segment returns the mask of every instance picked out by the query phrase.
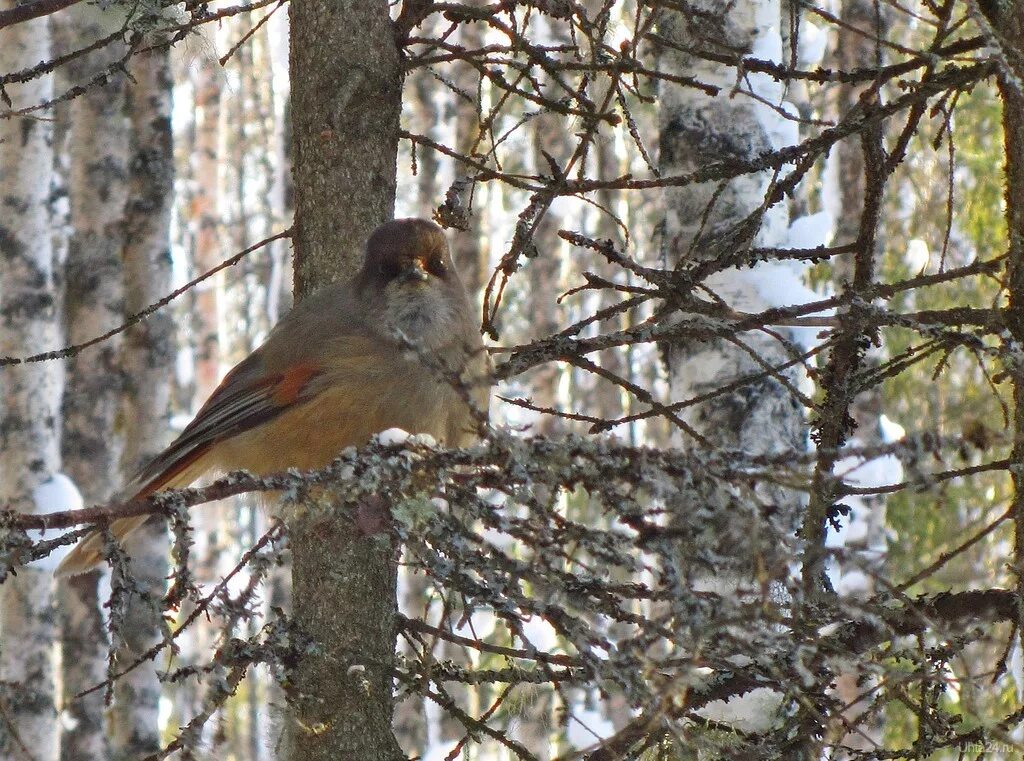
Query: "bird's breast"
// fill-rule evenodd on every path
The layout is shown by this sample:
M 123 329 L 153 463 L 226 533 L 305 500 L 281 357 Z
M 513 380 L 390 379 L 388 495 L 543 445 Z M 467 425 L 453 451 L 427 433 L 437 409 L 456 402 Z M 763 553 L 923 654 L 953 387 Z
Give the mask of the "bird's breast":
M 407 285 L 394 287 L 387 292 L 386 329 L 390 328 L 401 334 L 404 338 L 416 343 L 427 349 L 432 349 L 451 341 L 455 327 L 455 320 L 452 302 L 441 289 L 435 285 Z

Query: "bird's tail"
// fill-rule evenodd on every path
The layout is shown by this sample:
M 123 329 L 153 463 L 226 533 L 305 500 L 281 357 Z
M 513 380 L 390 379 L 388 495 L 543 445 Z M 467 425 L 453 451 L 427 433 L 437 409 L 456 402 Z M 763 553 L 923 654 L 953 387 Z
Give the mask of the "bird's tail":
M 68 577 L 85 573 L 100 565 L 104 559 L 103 549 L 105 542 L 104 532 L 94 530 L 84 537 L 61 562 L 55 572 L 57 577 Z M 111 534 L 117 541 L 121 542 L 144 523 L 150 515 L 144 514 L 115 520 L 108 526 Z
M 151 466 L 143 470 L 121 494 L 121 501 L 143 498 L 162 490 L 187 486 L 209 469 L 209 446 L 186 452 L 169 463 L 154 475 Z M 94 530 L 85 536 L 60 563 L 55 572 L 57 577 L 67 577 L 85 573 L 100 565 L 104 560 L 105 532 Z M 149 518 L 147 514 L 116 519 L 110 523 L 109 530 L 115 540 L 122 542 Z

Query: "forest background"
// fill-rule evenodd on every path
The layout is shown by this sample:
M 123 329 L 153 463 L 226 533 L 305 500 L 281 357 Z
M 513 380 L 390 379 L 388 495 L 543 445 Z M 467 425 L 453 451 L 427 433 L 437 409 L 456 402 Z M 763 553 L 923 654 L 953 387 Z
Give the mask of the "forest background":
M 0 6 L 0 485 L 4 579 L 0 591 L 0 756 L 6 759 L 351 759 L 1014 758 L 1022 756 L 1024 579 L 1024 140 L 1024 9 L 1014 2 L 712 1 L 363 2 L 137 3 L 41 0 Z M 132 471 L 179 431 L 229 368 L 257 346 L 294 297 L 353 272 L 367 233 L 391 215 L 431 217 L 445 226 L 496 364 L 490 431 L 464 452 L 391 436 L 350 452 L 325 472 L 256 479 L 240 475 L 140 505 L 105 505 Z M 127 509 L 155 515 L 125 549 L 109 543 L 109 570 L 54 583 L 54 561 L 90 525 Z M 383 535 L 360 527 L 358 507 L 384 495 L 394 518 Z M 283 490 L 283 521 L 257 499 L 266 490 Z M 319 503 L 309 487 L 327 484 L 337 501 Z M 331 522 L 327 542 L 308 516 Z

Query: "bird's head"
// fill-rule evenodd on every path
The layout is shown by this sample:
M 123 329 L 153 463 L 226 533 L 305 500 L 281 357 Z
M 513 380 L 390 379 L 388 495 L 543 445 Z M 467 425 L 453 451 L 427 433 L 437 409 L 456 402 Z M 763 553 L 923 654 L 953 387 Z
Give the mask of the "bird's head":
M 445 334 L 454 330 L 454 322 L 468 318 L 469 304 L 464 287 L 453 264 L 445 235 L 439 226 L 426 220 L 410 218 L 391 221 L 377 228 L 368 240 L 364 264 L 358 279 L 360 290 L 375 303 L 382 307 L 387 322 L 411 339 L 422 342 L 428 347 L 435 347 L 444 343 Z

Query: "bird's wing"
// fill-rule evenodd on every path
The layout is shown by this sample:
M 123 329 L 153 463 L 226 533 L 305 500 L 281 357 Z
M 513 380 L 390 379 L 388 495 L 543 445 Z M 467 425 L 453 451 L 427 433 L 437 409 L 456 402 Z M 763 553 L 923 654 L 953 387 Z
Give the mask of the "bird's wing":
M 192 421 L 168 447 L 133 478 L 128 491 L 132 496 L 144 496 L 166 487 L 186 485 L 217 463 L 205 462 L 202 457 L 218 442 L 268 422 L 293 406 L 311 399 L 318 390 L 316 380 L 323 377 L 324 342 L 315 337 L 327 335 L 339 337 L 365 330 L 363 317 L 356 308 L 340 308 L 346 304 L 356 304 L 348 284 L 336 284 L 324 288 L 301 301 L 280 321 L 262 345 L 229 372 Z
M 223 380 L 191 422 L 173 442 L 132 480 L 130 491 L 134 496 L 143 496 L 154 492 L 175 481 L 176 477 L 186 471 L 217 442 L 270 421 L 292 406 L 307 400 L 313 393 L 310 382 L 322 373 L 320 366 L 312 361 L 295 362 L 280 371 L 268 370 L 261 351 L 257 350 L 232 370 Z
M 258 349 L 230 372 L 180 436 L 143 468 L 121 494 L 123 499 L 143 497 L 162 489 L 186 485 L 217 463 L 204 457 L 218 441 L 267 422 L 316 393 L 310 383 L 321 374 L 319 366 L 308 360 L 291 361 L 281 369 L 269 368 L 262 349 Z M 55 573 L 59 576 L 71 576 L 86 572 L 103 562 L 104 533 L 93 530 L 64 559 Z M 115 538 L 122 540 L 144 523 L 149 515 L 140 515 L 114 520 L 108 528 Z

